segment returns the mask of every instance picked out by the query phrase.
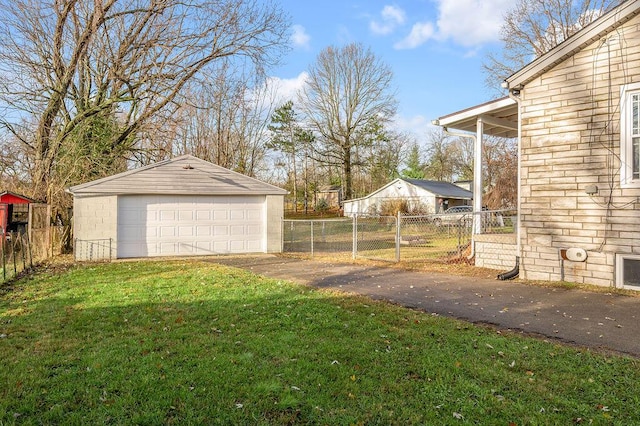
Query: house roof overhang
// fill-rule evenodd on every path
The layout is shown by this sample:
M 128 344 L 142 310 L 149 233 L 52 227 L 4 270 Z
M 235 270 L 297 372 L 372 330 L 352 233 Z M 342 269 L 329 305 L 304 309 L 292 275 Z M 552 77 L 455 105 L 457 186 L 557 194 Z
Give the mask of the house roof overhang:
M 571 36 L 506 79 L 503 84 L 504 88 L 510 91 L 519 91 L 528 83 L 551 69 L 595 41 L 601 39 L 614 30 L 640 13 L 640 0 L 627 0 L 603 15 Z
M 518 109 L 517 102 L 513 99 L 508 96 L 443 116 L 433 121 L 433 124 L 449 129 L 453 129 L 476 134 L 480 120 L 482 122 L 483 134 L 488 135 L 510 138 L 517 137 L 518 133 Z
M 259 195 L 286 195 L 288 191 L 190 155 L 184 155 L 135 169 L 67 188 L 67 192 L 75 196 L 116 195 Z

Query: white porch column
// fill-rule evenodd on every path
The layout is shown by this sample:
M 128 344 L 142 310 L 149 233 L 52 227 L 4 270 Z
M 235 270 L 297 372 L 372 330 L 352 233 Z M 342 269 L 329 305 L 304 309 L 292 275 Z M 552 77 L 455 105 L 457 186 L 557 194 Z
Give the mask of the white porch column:
M 481 234 L 481 228 L 482 196 L 483 181 L 482 176 L 482 150 L 483 142 L 484 124 L 483 120 L 480 116 L 477 120 L 477 125 L 475 142 L 474 147 L 474 169 L 473 192 L 473 210 L 474 214 L 473 221 L 473 234 Z

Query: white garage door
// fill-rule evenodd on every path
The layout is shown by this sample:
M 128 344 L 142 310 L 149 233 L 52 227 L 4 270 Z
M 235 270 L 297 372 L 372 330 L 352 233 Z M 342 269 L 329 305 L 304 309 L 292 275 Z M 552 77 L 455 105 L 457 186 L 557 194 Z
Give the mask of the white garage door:
M 146 196 L 119 196 L 118 201 L 118 257 L 135 257 L 220 254 L 229 253 L 250 253 L 263 252 L 266 248 L 264 218 L 266 217 L 264 196 L 168 196 L 164 195 Z

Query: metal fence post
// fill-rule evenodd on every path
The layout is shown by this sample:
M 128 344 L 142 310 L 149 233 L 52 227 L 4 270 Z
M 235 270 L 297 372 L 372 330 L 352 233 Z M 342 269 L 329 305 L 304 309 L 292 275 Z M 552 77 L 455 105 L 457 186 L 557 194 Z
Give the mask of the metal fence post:
M 396 262 L 400 262 L 400 252 L 401 230 L 401 214 L 402 214 L 399 210 L 396 217 L 396 237 L 395 242 L 396 254 L 395 252 L 396 258 Z
M 23 271 L 27 269 L 26 259 L 27 259 L 26 255 L 26 251 L 27 247 L 25 247 L 25 242 L 28 238 L 26 234 L 27 233 L 20 235 L 20 242 L 22 255 L 23 265 Z
M 357 231 L 358 222 L 357 219 L 357 214 L 354 214 L 352 224 L 353 235 L 352 248 L 352 259 L 356 259 L 357 257 L 357 236 L 358 238 Z
M 310 222 L 311 241 L 311 256 L 313 259 L 314 255 L 314 222 L 312 219 Z
M 5 235 L 3 232 L 0 236 L 2 238 L 2 242 L 0 243 L 2 248 L 2 262 L 3 278 L 3 282 L 6 281 L 6 249 L 5 251 L 6 241 Z
M 13 230 L 10 234 L 12 248 L 12 252 L 14 271 L 14 276 L 17 275 L 17 270 L 16 255 L 16 251 L 15 236 Z

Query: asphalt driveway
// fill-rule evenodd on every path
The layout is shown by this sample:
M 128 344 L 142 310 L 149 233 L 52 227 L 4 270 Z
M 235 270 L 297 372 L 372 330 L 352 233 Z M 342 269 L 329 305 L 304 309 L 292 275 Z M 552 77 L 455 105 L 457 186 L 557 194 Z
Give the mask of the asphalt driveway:
M 640 297 L 594 292 L 572 289 L 543 287 L 515 281 L 475 278 L 428 272 L 410 271 L 394 268 L 298 259 L 274 255 L 258 255 L 254 256 L 235 256 L 210 258 L 213 262 L 242 268 L 264 276 L 292 281 L 320 288 L 329 288 L 365 295 L 429 313 L 458 318 L 474 323 L 489 324 L 497 328 L 523 332 L 584 347 L 617 352 L 640 358 L 640 328 L 637 317 L 640 313 Z

